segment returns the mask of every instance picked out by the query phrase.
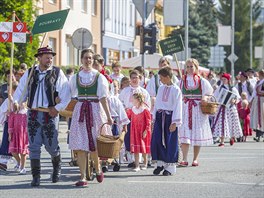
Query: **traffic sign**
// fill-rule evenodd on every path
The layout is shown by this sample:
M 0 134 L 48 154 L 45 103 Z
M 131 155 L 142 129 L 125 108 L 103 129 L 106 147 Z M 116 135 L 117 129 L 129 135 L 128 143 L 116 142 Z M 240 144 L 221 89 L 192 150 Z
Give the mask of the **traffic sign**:
M 145 1 L 143 0 L 133 0 L 133 2 L 137 10 L 142 18 L 144 18 L 144 7 Z M 146 4 L 147 8 L 146 9 L 145 18 L 148 18 L 149 15 L 155 6 L 157 1 L 158 0 L 146 0 Z
M 209 60 L 207 61 L 209 62 L 208 66 L 213 67 L 224 67 L 224 60 L 226 57 L 226 52 L 224 51 L 224 47 L 221 47 L 217 45 L 213 47 L 210 47 L 210 53 L 211 55 Z
M 88 29 L 84 28 L 80 28 L 76 30 L 75 31 L 72 36 L 72 43 L 76 49 L 82 50 L 86 48 L 88 48 L 92 45 L 93 39 L 91 32 Z
M 235 54 L 230 54 L 232 55 L 228 56 L 228 60 L 231 62 L 234 61 L 235 63 L 238 58 Z

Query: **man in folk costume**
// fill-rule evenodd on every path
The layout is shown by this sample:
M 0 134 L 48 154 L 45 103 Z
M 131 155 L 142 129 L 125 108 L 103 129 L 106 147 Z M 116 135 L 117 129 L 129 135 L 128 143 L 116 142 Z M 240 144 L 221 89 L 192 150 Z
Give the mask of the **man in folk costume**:
M 71 78 L 69 82 L 72 96 L 77 97 L 78 101 L 75 106 L 73 112 L 69 138 L 69 148 L 73 150 L 77 155 L 77 160 L 80 171 L 81 177 L 79 181 L 74 184 L 77 186 L 87 186 L 86 172 L 87 166 L 87 152 L 90 152 L 91 157 L 94 161 L 94 165 L 96 173 L 96 178 L 99 183 L 103 182 L 104 176 L 101 170 L 97 150 L 96 140 L 102 130 L 103 133 L 111 134 L 111 129 L 106 127 L 108 130 L 101 126 L 106 123 L 110 125 L 113 123 L 106 98 L 107 98 L 109 94 L 108 90 L 109 86 L 107 79 L 98 71 L 92 68 L 94 60 L 93 58 L 94 52 L 90 49 L 84 49 L 81 53 L 82 70 L 80 71 Z
M 194 154 L 193 159 L 192 166 L 198 166 L 198 158 L 200 151 L 201 146 L 205 146 L 209 145 L 213 143 L 212 136 L 208 115 L 202 113 L 200 105 L 201 100 L 207 100 L 208 95 L 212 95 L 213 89 L 208 80 L 199 76 L 198 70 L 199 66 L 199 62 L 195 59 L 191 58 L 186 61 L 185 74 L 181 82 L 181 88 L 183 96 L 183 125 L 179 129 L 182 153 L 183 153 L 183 161 L 179 165 L 183 167 L 187 167 L 188 163 L 187 159 L 190 145 L 194 146 Z
M 252 99 L 250 102 L 251 114 L 250 127 L 256 131 L 256 138 L 254 138 L 254 140 L 259 141 L 261 136 L 264 134 L 264 71 L 262 68 L 262 70 L 258 72 L 259 76 L 259 80 L 257 83 L 252 95 Z
M 59 119 L 58 112 L 64 109 L 70 101 L 70 91 L 67 78 L 66 77 L 61 69 L 52 65 L 53 58 L 56 54 L 52 49 L 47 46 L 38 49 L 38 53 L 34 56 L 38 58 L 39 64 L 36 66 L 27 70 L 20 80 L 20 82 L 14 94 L 14 100 L 16 105 L 18 102 L 25 102 L 27 99 L 28 111 L 28 125 L 29 145 L 31 169 L 33 178 L 31 186 L 40 186 L 40 173 L 41 167 L 40 163 L 41 147 L 43 143 L 46 149 L 51 156 L 53 166 L 52 181 L 54 183 L 58 182 L 61 172 L 61 161 L 60 148 L 58 144 L 58 125 Z M 26 94 L 23 93 L 25 84 L 27 87 Z

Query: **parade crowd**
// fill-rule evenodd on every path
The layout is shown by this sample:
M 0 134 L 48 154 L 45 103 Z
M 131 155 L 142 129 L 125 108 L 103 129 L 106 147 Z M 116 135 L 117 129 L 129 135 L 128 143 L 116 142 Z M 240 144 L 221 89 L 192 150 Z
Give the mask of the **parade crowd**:
M 59 181 L 61 173 L 61 154 L 58 139 L 58 133 L 59 113 L 70 105 L 74 104 L 71 118 L 67 119 L 69 126 L 68 144 L 74 155 L 80 171 L 80 180 L 75 183 L 76 186 L 87 186 L 87 153 L 89 153 L 94 163 L 96 179 L 100 184 L 104 179 L 104 173 L 108 171 L 109 159 L 99 159 L 97 149 L 97 139 L 100 134 L 117 136 L 125 131 L 124 146 L 120 151 L 120 158 L 114 161 L 116 165 L 114 171 L 118 171 L 122 162 L 126 161 L 130 170 L 136 172 L 145 170 L 155 163 L 153 174 L 168 176 L 176 174 L 177 167 L 199 167 L 199 154 L 202 147 L 218 143 L 219 148 L 224 147 L 227 139 L 231 147 L 236 142 L 246 142 L 248 136 L 252 136 L 252 131 L 256 133 L 254 139 L 257 143 L 263 138 L 264 130 L 264 70 L 256 71 L 249 69 L 238 73 L 234 85 L 230 74 L 226 73 L 215 74 L 214 72 L 204 73 L 199 72 L 199 62 L 193 58 L 186 60 L 183 73 L 172 70 L 168 57 L 162 57 L 158 63 L 159 69 L 156 74 L 152 71 L 147 71 L 142 66 L 137 66 L 129 72 L 129 76 L 124 76 L 121 72 L 122 66 L 117 61 L 111 65 L 112 73 L 104 67 L 104 59 L 100 54 L 96 54 L 90 49 L 84 49 L 81 53 L 81 67 L 75 73 L 73 69 L 67 69 L 66 74 L 58 67 L 53 66 L 52 61 L 56 54 L 49 46 L 40 48 L 35 55 L 40 64 L 28 69 L 25 64 L 21 64 L 21 68 L 11 76 L 6 72 L 7 79 L 11 78 L 12 84 L 11 89 L 7 83 L 0 86 L 0 121 L 4 128 L 0 152 L 0 170 L 8 172 L 7 163 L 13 156 L 16 161 L 14 170 L 21 174 L 27 174 L 26 166 L 27 156 L 29 156 L 32 178 L 31 186 L 39 186 L 41 173 L 41 146 L 44 145 L 51 158 L 53 169 L 51 180 L 54 184 Z M 217 111 L 213 114 L 205 113 L 201 108 L 201 103 L 210 104 L 218 101 Z M 193 157 L 190 164 L 188 157 L 190 146 L 193 147 Z

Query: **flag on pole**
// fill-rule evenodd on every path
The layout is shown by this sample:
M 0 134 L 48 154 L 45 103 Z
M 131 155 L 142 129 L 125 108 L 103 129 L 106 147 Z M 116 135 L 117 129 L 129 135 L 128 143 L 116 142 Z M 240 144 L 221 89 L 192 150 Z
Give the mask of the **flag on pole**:
M 26 23 L 20 22 L 0 22 L 0 42 L 7 42 L 22 43 L 26 43 L 26 37 L 27 27 Z

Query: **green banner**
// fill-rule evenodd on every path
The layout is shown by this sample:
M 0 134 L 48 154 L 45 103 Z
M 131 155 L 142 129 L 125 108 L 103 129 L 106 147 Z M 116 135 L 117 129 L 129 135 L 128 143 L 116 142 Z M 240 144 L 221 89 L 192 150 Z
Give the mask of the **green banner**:
M 67 10 L 63 10 L 46 14 L 38 16 L 35 22 L 33 27 L 32 32 L 33 35 L 36 34 L 58 30 L 63 28 L 65 22 L 70 9 L 65 9 Z
M 182 39 L 181 35 L 175 35 L 175 36 L 159 41 L 159 44 L 161 48 L 162 52 L 164 56 L 169 55 L 173 55 L 173 54 L 184 50 L 183 42 Z

